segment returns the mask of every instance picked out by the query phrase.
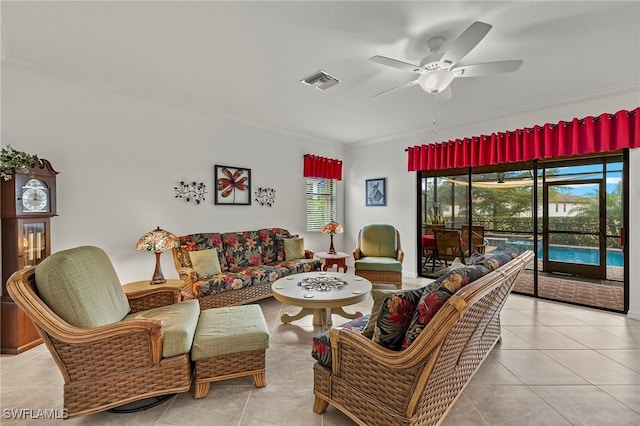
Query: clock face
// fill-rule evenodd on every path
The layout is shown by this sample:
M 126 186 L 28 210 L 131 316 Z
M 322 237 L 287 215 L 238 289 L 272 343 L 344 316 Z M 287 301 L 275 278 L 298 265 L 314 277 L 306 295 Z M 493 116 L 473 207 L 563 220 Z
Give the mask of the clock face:
M 22 198 L 23 212 L 48 212 L 50 208 L 49 199 L 49 193 L 48 188 L 45 183 L 37 179 L 30 179 L 22 189 Z

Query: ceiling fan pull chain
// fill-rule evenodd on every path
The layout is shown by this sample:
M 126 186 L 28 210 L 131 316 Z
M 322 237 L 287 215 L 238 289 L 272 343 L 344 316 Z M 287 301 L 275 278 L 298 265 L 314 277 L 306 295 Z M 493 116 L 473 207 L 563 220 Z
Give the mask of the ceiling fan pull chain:
M 437 96 L 435 93 L 433 96 L 432 94 L 434 101 L 434 115 L 433 122 L 435 130 L 435 135 L 437 138 L 438 133 L 437 118 L 438 113 L 437 102 Z

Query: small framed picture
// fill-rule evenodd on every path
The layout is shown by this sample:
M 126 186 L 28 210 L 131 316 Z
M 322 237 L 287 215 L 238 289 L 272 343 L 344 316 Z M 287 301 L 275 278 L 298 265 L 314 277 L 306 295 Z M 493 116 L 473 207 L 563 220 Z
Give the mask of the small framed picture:
M 386 206 L 386 178 L 378 178 L 376 179 L 367 179 L 365 184 L 366 196 L 366 206 Z
M 219 205 L 251 205 L 251 169 L 219 165 L 215 165 L 215 195 L 214 204 Z

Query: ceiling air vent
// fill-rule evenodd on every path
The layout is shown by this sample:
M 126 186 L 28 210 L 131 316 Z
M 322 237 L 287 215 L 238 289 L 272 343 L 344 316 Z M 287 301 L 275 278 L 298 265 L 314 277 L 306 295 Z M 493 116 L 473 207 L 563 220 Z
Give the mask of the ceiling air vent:
M 331 87 L 336 85 L 342 81 L 336 77 L 330 75 L 324 71 L 320 70 L 302 80 L 301 79 L 301 83 L 310 86 L 314 87 L 319 90 L 323 91 Z

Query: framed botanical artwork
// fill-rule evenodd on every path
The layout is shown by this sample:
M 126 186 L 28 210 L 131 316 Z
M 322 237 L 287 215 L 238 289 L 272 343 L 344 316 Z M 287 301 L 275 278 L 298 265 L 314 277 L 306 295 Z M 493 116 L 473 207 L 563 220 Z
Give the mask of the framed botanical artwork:
M 251 205 L 251 169 L 218 165 L 214 165 L 215 179 L 215 193 L 214 204 L 219 205 Z
M 367 179 L 365 184 L 366 198 L 366 206 L 386 206 L 386 178 L 378 178 L 376 179 Z

